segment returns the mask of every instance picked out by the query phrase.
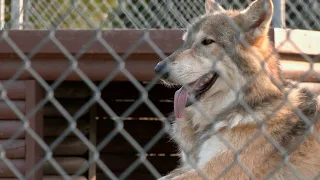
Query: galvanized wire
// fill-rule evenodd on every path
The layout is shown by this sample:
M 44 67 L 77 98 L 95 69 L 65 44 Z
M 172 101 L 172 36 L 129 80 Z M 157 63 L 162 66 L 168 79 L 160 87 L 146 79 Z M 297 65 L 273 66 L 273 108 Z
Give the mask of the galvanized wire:
M 160 58 L 165 59 L 164 54 L 151 39 L 148 30 L 144 32 L 140 39 L 133 43 L 130 49 L 124 55 L 120 55 L 102 38 L 101 29 L 145 29 L 156 28 L 160 29 L 173 28 L 183 28 L 195 18 L 203 14 L 204 10 L 204 1 L 197 1 L 187 0 L 183 1 L 175 0 L 146 0 L 142 1 L 132 0 L 109 0 L 104 2 L 92 0 L 71 1 L 53 0 L 28 0 L 28 6 L 23 7 L 20 16 L 25 16 L 20 24 L 21 29 L 50 30 L 50 34 L 28 54 L 24 53 L 8 35 L 9 30 L 19 18 L 6 17 L 3 34 L 2 32 L 0 40 L 9 44 L 24 64 L 9 81 L 9 84 L 17 80 L 25 70 L 45 89 L 46 94 L 33 111 L 24 116 L 7 96 L 5 85 L 0 84 L 1 98 L 17 115 L 24 124 L 22 129 L 10 138 L 9 144 L 25 131 L 39 144 L 45 153 L 44 158 L 36 165 L 32 171 L 27 173 L 25 178 L 6 156 L 4 148 L 0 146 L 0 158 L 18 179 L 26 179 L 34 173 L 48 161 L 64 179 L 71 179 L 70 175 L 63 169 L 53 157 L 53 151 L 70 133 L 74 133 L 88 148 L 94 154 L 94 158 L 80 168 L 74 175 L 81 175 L 88 170 L 91 164 L 96 163 L 106 176 L 112 179 L 125 179 L 142 163 L 156 179 L 162 176 L 146 157 L 146 153 L 165 133 L 169 133 L 168 128 L 161 129 L 143 148 L 124 128 L 124 119 L 144 103 L 166 127 L 171 126 L 165 117 L 148 97 L 148 92 L 160 80 L 158 75 L 144 88 L 125 67 L 126 60 L 141 43 L 146 42 Z M 68 122 L 68 128 L 49 146 L 29 127 L 28 118 L 33 115 L 49 101 L 63 116 Z M 67 58 L 70 64 L 57 80 L 50 85 L 31 67 L 31 58 L 49 41 L 54 43 Z M 99 42 L 118 64 L 117 68 L 97 86 L 78 66 L 78 59 L 89 49 L 91 44 Z M 122 135 L 140 155 L 118 178 L 100 158 L 100 151 L 118 134 Z M 77 127 L 77 120 L 91 108 L 96 102 L 116 122 L 116 126 L 98 145 L 94 145 Z M 92 97 L 72 116 L 63 105 L 54 97 L 54 90 L 74 71 L 90 89 L 93 93 Z M 141 96 L 122 114 L 117 114 L 105 101 L 101 96 L 101 92 L 113 79 L 120 72 L 126 77 L 139 92 Z M 319 2 L 287 0 L 286 27 L 320 30 L 319 17 Z M 285 165 L 290 168 L 296 177 L 302 178 L 300 174 L 287 158 L 290 152 L 283 149 L 265 130 L 263 124 L 259 124 L 261 131 L 254 134 L 242 148 L 236 150 L 223 136 L 218 133 L 218 137 L 235 156 L 234 161 L 217 177 L 222 177 L 234 165 L 238 165 L 251 179 L 255 179 L 253 174 L 239 159 L 239 154 L 245 150 L 258 136 L 263 135 L 281 152 L 284 158 L 282 162 L 264 178 L 268 179 L 272 177 L 281 166 Z M 54 34 L 56 29 L 95 29 L 97 34 L 75 55 L 69 52 Z M 292 107 L 294 111 L 309 127 L 308 132 L 320 141 L 312 132 L 313 120 L 308 119 L 298 108 Z M 240 1 L 227 1 L 221 2 L 224 7 L 229 8 L 243 8 L 249 3 Z M 302 53 L 303 58 L 311 64 L 310 70 L 297 81 L 303 81 L 309 73 L 314 73 L 312 64 L 319 60 L 319 56 L 312 58 Z M 244 102 L 240 101 L 241 106 L 258 122 L 260 121 L 251 108 Z M 267 118 L 272 117 L 288 100 L 287 95 L 296 87 L 293 87 L 286 92 L 286 98 Z M 205 173 L 200 170 L 196 163 L 190 160 L 190 164 L 193 168 L 198 170 L 200 175 L 207 178 Z M 205 112 L 199 104 L 198 109 L 208 121 L 212 121 L 210 115 Z M 244 38 L 240 38 L 241 43 L 249 48 L 251 47 Z M 300 50 L 288 37 L 286 42 L 290 42 L 295 49 Z M 15 1 L 8 1 L 5 11 L 9 13 L 9 5 Z M 241 89 L 233 89 L 239 96 L 243 93 Z M 240 32 L 241 30 L 233 21 L 229 22 Z M 297 141 L 294 147 L 298 146 L 303 139 Z M 267 73 L 263 67 L 260 73 Z M 253 77 L 250 81 L 255 81 L 257 77 Z M 216 133 L 214 126 L 211 133 Z M 320 74 L 316 77 L 320 79 Z M 193 96 L 189 97 L 194 100 Z
M 191 0 L 179 1 L 181 0 L 145 0 L 141 1 L 133 0 L 109 0 L 105 1 L 95 0 L 72 0 L 68 1 L 58 0 L 26 0 L 19 15 L 23 17 L 23 21 L 19 22 L 19 17 L 14 18 L 10 16 L 10 5 L 21 0 L 6 0 L 5 16 L 6 22 L 3 28 L 10 29 L 13 24 L 20 24 L 19 28 L 26 29 L 116 29 L 126 29 L 157 28 L 184 28 L 187 23 L 201 15 L 204 10 L 204 0 L 195 1 Z M 285 12 L 286 20 L 285 18 L 287 28 L 297 29 L 320 30 L 319 20 L 320 16 L 319 12 L 320 2 L 316 0 L 305 0 L 301 1 L 295 0 L 286 0 Z M 251 1 L 239 0 L 226 0 L 228 1 L 217 0 L 224 7 L 228 9 L 233 8 L 237 9 L 246 7 Z

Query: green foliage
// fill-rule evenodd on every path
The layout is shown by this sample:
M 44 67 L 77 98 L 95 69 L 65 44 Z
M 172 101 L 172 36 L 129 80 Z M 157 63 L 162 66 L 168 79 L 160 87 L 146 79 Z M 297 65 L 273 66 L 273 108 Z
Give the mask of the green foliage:
M 118 0 L 67 0 L 69 1 L 61 0 L 32 0 L 30 5 L 31 9 L 29 12 L 30 14 L 30 22 L 29 24 L 33 25 L 32 29 L 48 29 L 52 28 L 67 29 L 84 29 L 99 28 L 102 23 L 107 19 L 109 12 L 115 10 L 119 5 Z

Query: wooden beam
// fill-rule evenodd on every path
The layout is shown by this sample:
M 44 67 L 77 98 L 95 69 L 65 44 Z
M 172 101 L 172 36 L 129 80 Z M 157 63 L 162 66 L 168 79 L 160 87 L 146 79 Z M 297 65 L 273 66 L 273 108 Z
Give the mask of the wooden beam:
M 311 64 L 307 62 L 295 61 L 281 61 L 281 66 L 283 70 L 284 73 L 283 74 L 285 78 L 293 80 L 308 82 L 319 82 L 320 64 L 320 63 L 314 63 L 312 68 L 311 65 Z
M 8 98 L 11 100 L 24 100 L 26 95 L 25 92 L 26 88 L 25 83 L 24 81 L 15 81 L 9 84 L 9 81 L 0 81 L 0 82 L 4 87 L 6 89 Z
M 64 132 L 67 127 L 68 129 L 69 124 L 68 123 L 65 119 L 61 118 L 59 119 L 45 119 L 44 124 L 44 136 L 49 136 L 54 137 L 58 136 L 63 132 Z M 83 134 L 87 134 L 89 131 L 89 123 L 85 120 L 79 119 L 77 122 L 77 127 Z M 74 136 L 74 133 L 71 133 L 67 136 Z
M 8 139 L 10 138 L 18 132 L 20 131 L 23 126 L 23 123 L 19 120 L 0 120 L 0 139 Z M 21 132 L 18 136 L 17 138 L 21 139 L 25 137 L 25 132 Z
M 0 162 L 0 170 L 1 168 L 0 174 L 0 178 L 16 178 L 15 174 L 11 171 L 11 170 L 4 162 Z M 10 160 L 13 165 L 20 173 L 24 174 L 26 171 L 26 163 L 24 159 L 14 159 Z
M 61 167 L 63 169 L 64 169 L 67 174 L 72 175 L 78 171 L 78 169 L 85 165 L 87 162 L 88 161 L 84 158 L 74 157 L 56 157 L 54 158 Z M 48 162 L 46 162 L 43 166 L 43 173 L 46 175 L 59 175 L 59 174 L 55 168 Z M 36 180 L 41 180 L 39 179 L 38 179 Z
M 33 169 L 39 162 L 43 156 L 43 152 L 42 149 L 34 138 L 28 133 L 26 133 L 26 174 L 33 170 Z M 28 114 L 32 111 L 33 111 L 35 107 L 40 101 L 43 98 L 44 94 L 43 90 L 38 83 L 34 80 L 27 80 L 26 83 L 26 114 Z M 33 115 L 28 117 L 29 125 L 29 126 L 39 137 L 43 139 L 43 112 L 42 108 Z M 42 168 L 41 168 L 31 174 L 28 179 L 31 180 L 39 180 L 43 178 L 43 173 Z
M 77 137 L 74 137 L 70 136 L 72 137 L 67 137 L 54 149 L 53 150 L 53 155 L 56 156 L 82 156 L 86 155 L 88 151 L 88 147 Z M 56 137 L 45 137 L 45 142 L 49 145 L 53 143 L 56 139 Z
M 17 119 L 18 117 L 17 115 L 13 110 L 6 102 L 2 101 L 0 101 L 0 119 L 5 119 L 3 120 L 12 119 Z M 13 101 L 13 103 L 16 109 L 17 108 L 21 113 L 25 113 L 25 107 L 26 105 L 24 101 Z
M 70 115 L 75 115 L 79 110 L 86 102 L 85 100 L 78 100 L 73 99 L 75 100 L 65 100 L 67 101 L 61 100 L 60 102 Z M 59 110 L 52 104 L 47 104 L 44 109 L 44 116 L 49 117 L 63 117 L 63 116 Z M 85 114 L 89 111 L 87 110 L 82 114 Z
M 319 31 L 297 30 L 291 30 L 289 29 L 287 30 L 279 28 L 274 28 L 274 44 L 275 48 L 279 53 L 290 54 L 296 54 L 300 56 L 303 52 L 303 54 L 312 55 L 316 56 L 320 54 L 319 41 L 320 43 L 320 33 Z
M 112 49 L 118 54 L 124 54 L 140 39 L 147 34 L 151 41 L 155 43 L 161 52 L 165 54 L 172 54 L 177 48 L 181 47 L 183 42 L 181 38 L 183 33 L 180 29 L 173 29 L 157 30 L 151 29 L 149 30 L 109 30 L 101 31 L 101 39 L 109 43 Z M 55 30 L 55 36 L 60 43 L 66 48 L 66 50 L 72 54 L 76 54 L 83 49 L 83 46 L 87 44 L 92 38 L 96 37 L 97 30 Z M 46 38 L 50 35 L 50 31 L 28 30 L 22 31 L 16 30 L 12 30 L 8 35 L 10 39 L 15 42 L 22 52 L 27 53 L 31 52 Z M 275 40 L 281 41 L 287 37 L 287 33 L 293 32 L 290 36 L 293 43 L 298 44 L 303 44 L 312 43 L 303 49 L 301 53 L 308 54 L 310 46 L 315 44 L 319 38 L 320 34 L 320 31 L 302 30 L 295 30 L 276 28 L 271 28 L 269 33 L 274 33 Z M 92 64 L 96 60 L 102 57 L 109 57 L 109 60 L 115 61 L 108 50 L 99 41 L 95 41 L 87 50 L 81 58 L 81 59 L 86 58 L 90 59 Z M 49 41 L 42 46 L 35 57 L 45 59 L 61 57 L 66 58 L 58 47 L 53 42 Z M 132 53 L 132 55 L 153 55 L 153 57 L 158 57 L 154 49 L 148 44 L 147 40 L 144 40 Z M 16 55 L 16 51 L 7 43 L 1 41 L 0 46 L 0 55 L 14 58 L 12 57 L 17 57 L 20 62 L 23 63 Z M 313 43 L 311 42 L 312 38 L 316 38 Z M 118 39 L 124 39 L 127 41 L 121 41 Z
M 107 42 L 118 55 L 122 55 L 127 52 L 139 39 L 146 35 L 156 44 L 160 52 L 165 55 L 170 54 L 182 45 L 182 30 L 171 29 L 169 30 L 114 30 L 102 31 L 101 38 Z M 271 38 L 274 42 L 275 47 L 280 54 L 293 54 L 300 57 L 302 53 L 310 56 L 315 56 L 320 54 L 317 42 L 320 42 L 320 32 L 304 30 L 289 30 L 274 28 L 270 32 Z M 118 64 L 106 48 L 97 40 L 78 60 L 78 68 L 87 75 L 90 80 L 95 81 L 99 81 L 103 80 L 111 74 L 118 66 Z M 31 67 L 45 80 L 55 80 L 71 66 L 67 58 L 53 42 L 48 42 L 41 47 L 36 56 L 32 58 L 32 62 Z M 162 58 L 148 43 L 145 39 L 130 55 L 126 63 L 126 68 L 138 81 L 149 81 L 155 77 L 153 68 Z M 85 30 L 57 30 L 54 35 L 69 53 L 76 54 L 82 50 L 83 46 L 96 36 L 97 31 Z M 15 50 L 7 43 L 3 41 L 0 44 L 0 79 L 9 79 L 25 64 L 17 54 Z M 9 37 L 19 47 L 21 51 L 27 54 L 31 52 L 44 39 L 49 36 L 49 31 L 14 31 L 9 32 Z M 84 81 L 74 71 L 66 77 L 66 80 L 75 81 Z M 128 78 L 122 73 L 118 73 L 113 80 L 116 81 L 128 81 Z M 33 79 L 34 77 L 25 70 L 18 79 Z M 125 42 L 120 40 L 125 38 Z M 289 37 L 290 41 L 286 38 Z
M 98 106 L 94 105 L 90 108 L 90 123 L 89 138 L 90 142 L 95 146 L 97 145 L 97 122 L 96 118 L 97 114 L 97 107 Z M 91 163 L 91 164 L 89 168 L 89 180 L 96 180 L 96 171 L 97 173 L 96 163 L 94 162 L 95 163 Z M 90 149 L 89 152 L 89 162 L 92 162 L 92 159 L 94 158 L 94 154 Z
M 6 156 L 10 159 L 20 159 L 25 158 L 25 140 L 23 139 L 21 140 L 14 140 L 9 144 L 8 145 L 8 140 L 0 140 L 0 143 L 1 145 L 4 149 L 6 153 Z

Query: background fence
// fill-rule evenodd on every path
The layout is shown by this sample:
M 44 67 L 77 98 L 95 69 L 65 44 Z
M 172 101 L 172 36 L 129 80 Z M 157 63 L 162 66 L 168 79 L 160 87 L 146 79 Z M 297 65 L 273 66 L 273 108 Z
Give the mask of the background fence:
M 175 89 L 168 89 L 158 84 L 153 72 L 155 64 L 180 46 L 182 30 L 190 21 L 204 12 L 204 1 L 186 0 L 104 0 L 0 0 L 0 17 L 2 30 L 0 40 L 0 71 L 1 87 L 0 120 L 0 136 L 1 152 L 0 179 L 13 178 L 24 179 L 24 175 L 32 179 L 67 179 L 71 176 L 77 179 L 154 179 L 175 168 L 178 160 L 175 146 L 165 134 L 165 128 L 168 124 L 165 118 L 173 109 L 172 100 Z M 308 0 L 301 1 L 295 0 L 275 1 L 276 15 L 272 26 L 303 29 L 311 31 L 289 31 L 281 29 L 272 29 L 270 35 L 275 47 L 280 54 L 281 62 L 286 78 L 300 81 L 316 93 L 320 92 L 319 74 L 320 70 L 318 41 L 320 42 L 319 33 L 314 31 L 320 30 L 319 18 L 320 2 Z M 232 8 L 246 7 L 249 1 L 239 0 L 220 1 L 225 8 Z
M 2 8 L 1 15 L 2 17 L 2 23 L 6 29 L 14 28 L 25 29 L 104 29 L 120 28 L 123 29 L 132 28 L 136 29 L 147 28 L 184 28 L 190 21 L 204 12 L 203 4 L 205 0 L 187 0 L 183 1 L 175 0 L 107 0 L 103 1 L 99 0 L 72 0 L 68 1 L 60 0 L 1 0 Z M 275 0 L 276 13 L 274 26 L 296 29 L 319 30 L 320 28 L 318 23 L 320 2 L 316 0 Z M 219 1 L 223 7 L 236 9 L 246 7 L 251 0 L 228 0 L 224 1 Z M 5 18 L 5 25 L 3 22 Z

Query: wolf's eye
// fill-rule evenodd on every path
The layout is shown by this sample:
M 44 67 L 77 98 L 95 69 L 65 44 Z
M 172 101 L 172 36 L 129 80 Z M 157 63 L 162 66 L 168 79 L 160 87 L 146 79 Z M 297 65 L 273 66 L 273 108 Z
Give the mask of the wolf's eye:
M 206 46 L 211 44 L 215 42 L 213 39 L 206 39 L 208 38 L 204 39 L 201 43 L 203 43 L 201 44 Z

